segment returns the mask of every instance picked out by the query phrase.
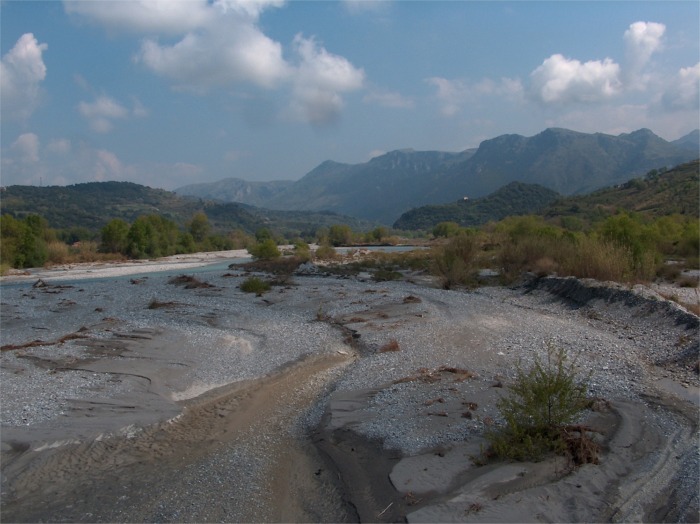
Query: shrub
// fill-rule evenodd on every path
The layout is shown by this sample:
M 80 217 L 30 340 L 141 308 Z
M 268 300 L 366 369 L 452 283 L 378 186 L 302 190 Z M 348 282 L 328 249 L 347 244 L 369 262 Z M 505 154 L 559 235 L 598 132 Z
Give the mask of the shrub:
M 329 244 L 323 244 L 318 247 L 314 254 L 315 258 L 322 260 L 332 260 L 337 258 L 337 254 L 335 249 Z
M 602 281 L 610 281 L 623 282 L 629 280 L 634 274 L 634 264 L 630 250 L 623 246 L 595 237 L 584 236 L 572 242 L 566 240 L 558 247 L 557 252 L 560 262 L 561 272 L 566 275 L 575 276 L 581 278 L 590 278 Z
M 269 291 L 271 287 L 270 283 L 257 277 L 250 277 L 241 283 L 240 288 L 243 291 L 249 293 L 255 293 L 258 295 L 260 295 L 267 291 Z
M 478 253 L 478 244 L 473 235 L 466 234 L 462 233 L 454 237 L 445 245 L 435 250 L 433 262 L 433 271 L 441 280 L 443 289 L 449 289 L 456 285 L 463 285 L 472 286 L 476 281 L 476 257 Z
M 275 242 L 272 238 L 267 238 L 248 248 L 248 250 L 252 256 L 258 259 L 268 260 L 280 257 L 281 254 Z
M 442 237 L 448 238 L 455 236 L 459 234 L 461 229 L 459 225 L 455 222 L 441 222 L 434 226 L 432 232 L 435 238 Z
M 63 264 L 69 261 L 69 249 L 68 245 L 63 242 L 59 241 L 52 241 L 47 244 L 47 250 L 48 262 L 52 264 Z
M 564 350 L 549 345 L 547 351 L 547 359 L 544 363 L 537 357 L 532 367 L 526 372 L 518 365 L 516 381 L 508 387 L 510 394 L 501 398 L 498 403 L 499 410 L 505 421 L 505 425 L 499 429 L 488 434 L 493 452 L 500 457 L 516 460 L 539 460 L 548 453 L 566 454 L 569 448 L 568 431 L 571 425 L 588 406 L 586 382 L 578 380 L 575 368 L 575 361 L 570 363 Z

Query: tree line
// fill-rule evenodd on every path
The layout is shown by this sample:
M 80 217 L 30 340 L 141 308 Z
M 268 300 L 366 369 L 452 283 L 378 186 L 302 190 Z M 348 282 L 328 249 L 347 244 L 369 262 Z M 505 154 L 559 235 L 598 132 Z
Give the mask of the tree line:
M 18 269 L 71 262 L 83 262 L 119 258 L 157 258 L 176 254 L 244 248 L 250 243 L 251 237 L 241 230 L 234 230 L 225 235 L 212 233 L 212 228 L 205 212 L 196 212 L 183 228 L 179 228 L 175 222 L 157 214 L 144 215 L 139 217 L 130 224 L 124 220 L 118 218 L 110 220 L 97 234 L 86 229 L 54 230 L 42 216 L 33 214 L 19 220 L 8 214 L 0 215 L 0 262 L 4 270 L 11 267 Z

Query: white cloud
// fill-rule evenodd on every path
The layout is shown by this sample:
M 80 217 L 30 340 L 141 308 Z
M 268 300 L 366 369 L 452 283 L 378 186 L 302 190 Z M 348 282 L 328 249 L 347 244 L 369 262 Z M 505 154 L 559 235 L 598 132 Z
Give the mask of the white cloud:
M 184 2 L 173 1 L 95 2 L 66 2 L 66 10 L 110 27 L 142 32 L 146 37 L 134 59 L 156 74 L 169 79 L 176 89 L 202 94 L 213 88 L 246 84 L 267 89 L 290 89 L 290 112 L 293 118 L 318 125 L 335 121 L 344 105 L 343 94 L 363 88 L 365 72 L 354 66 L 345 58 L 328 52 L 313 39 L 297 35 L 292 42 L 292 62 L 284 58 L 282 44 L 268 37 L 259 27 L 259 18 L 266 9 L 283 5 L 282 0 L 195 0 Z M 110 118 L 92 120 L 94 129 L 108 130 L 112 123 Z M 162 43 L 158 35 L 176 36 L 175 42 Z
M 25 164 L 34 164 L 39 162 L 39 139 L 37 135 L 33 133 L 23 133 L 10 146 L 11 150 L 17 155 L 19 161 Z
M 322 47 L 312 38 L 305 38 L 299 34 L 294 38 L 294 46 L 299 62 L 294 72 L 293 80 L 292 109 L 299 118 L 314 125 L 322 125 L 330 123 L 338 117 L 343 105 L 342 93 L 358 90 L 363 87 L 365 76 L 364 71 L 355 67 L 344 57 L 332 54 Z
M 582 63 L 575 59 L 569 59 L 560 54 L 555 54 L 548 58 L 537 68 L 531 74 L 531 94 L 538 100 L 547 104 L 556 103 L 585 102 L 598 102 L 608 99 L 621 92 L 622 86 L 620 79 L 620 66 L 609 58 Z
M 441 77 L 432 77 L 425 80 L 430 84 L 437 88 L 436 96 L 441 105 L 441 114 L 446 117 L 450 117 L 455 115 L 460 111 L 462 103 L 464 99 L 464 94 L 466 87 L 462 81 L 456 80 L 452 81 Z
M 104 2 L 78 0 L 76 1 L 64 1 L 64 8 L 67 13 L 76 15 L 96 21 L 100 24 L 111 28 L 148 33 L 159 33 L 175 35 L 202 27 L 210 23 L 216 14 L 208 5 L 206 0 L 175 1 L 171 0 L 131 0 L 127 2 Z
M 47 150 L 52 153 L 56 154 L 65 155 L 70 153 L 72 146 L 70 140 L 66 139 L 53 139 L 49 141 L 47 146 Z
M 666 91 L 662 96 L 662 104 L 667 110 L 674 111 L 681 111 L 685 110 L 697 112 L 700 107 L 700 62 L 694 66 L 683 68 L 679 71 Z
M 119 180 L 123 177 L 125 170 L 121 162 L 114 153 L 106 150 L 97 150 L 95 153 L 94 176 L 94 180 L 98 181 Z
M 354 15 L 365 13 L 382 13 L 388 10 L 391 3 L 389 0 L 343 0 L 342 4 L 345 7 L 346 11 Z
M 145 40 L 136 59 L 159 75 L 169 78 L 181 89 L 203 92 L 212 87 L 244 82 L 248 82 L 261 87 L 270 88 L 289 74 L 289 68 L 282 56 L 282 46 L 261 33 L 256 27 L 249 25 L 241 25 L 237 27 L 218 25 L 205 32 L 189 33 L 175 45 L 161 45 L 154 40 Z
M 400 93 L 377 89 L 376 88 L 363 97 L 363 101 L 367 103 L 374 103 L 384 107 L 397 108 L 413 108 L 415 105 L 415 101 L 411 98 L 400 94 Z
M 184 1 L 162 0 L 149 1 L 144 0 L 124 2 L 65 2 L 66 11 L 88 18 L 108 27 L 138 32 L 148 35 L 134 59 L 157 74 L 172 80 L 176 88 L 200 93 L 216 86 L 222 86 L 238 82 L 249 82 L 257 86 L 269 88 L 288 75 L 288 68 L 283 58 L 281 45 L 263 34 L 257 26 L 258 17 L 266 9 L 283 5 L 280 0 L 192 0 Z M 179 39 L 173 44 L 159 43 L 158 35 L 174 36 Z
M 35 133 L 26 133 L 21 135 L 10 145 L 2 150 L 0 157 L 2 169 L 0 182 L 4 185 L 60 185 L 110 180 L 121 181 L 129 181 L 153 187 L 165 187 L 170 189 L 198 181 L 204 171 L 201 166 L 185 162 L 159 163 L 130 163 L 121 159 L 117 153 L 103 148 L 94 148 L 84 142 L 72 143 L 64 138 L 50 139 L 44 148 L 39 138 Z
M 626 62 L 624 70 L 625 80 L 628 87 L 643 88 L 646 81 L 644 77 L 640 76 L 643 69 L 650 59 L 653 53 L 662 48 L 662 38 L 665 32 L 666 28 L 665 24 L 650 22 L 643 22 L 639 21 L 631 24 L 624 34 L 624 38 L 626 51 Z
M 101 95 L 93 103 L 83 102 L 78 103 L 78 110 L 81 115 L 88 120 L 90 127 L 95 131 L 99 133 L 106 133 L 112 130 L 113 126 L 113 120 L 126 118 L 130 112 L 126 108 L 107 95 Z
M 36 108 L 40 99 L 40 83 L 45 79 L 47 70 L 43 60 L 42 53 L 48 49 L 48 45 L 39 43 L 32 33 L 25 33 L 18 40 L 12 49 L 5 54 L 0 62 L 0 89 L 3 117 L 21 120 L 27 120 Z
M 139 118 L 145 117 L 149 115 L 149 111 L 136 97 L 132 97 L 133 108 L 132 109 L 132 116 Z
M 476 103 L 482 97 L 498 97 L 508 101 L 517 101 L 522 98 L 523 88 L 520 80 L 503 77 L 498 81 L 486 78 L 476 82 L 469 82 L 461 79 L 451 80 L 440 77 L 432 77 L 425 80 L 437 89 L 435 96 L 440 104 L 440 113 L 446 117 L 453 117 L 462 110 L 465 106 Z
M 102 133 L 106 133 L 112 130 L 114 126 L 114 120 L 126 119 L 131 116 L 136 117 L 145 117 L 148 113 L 147 109 L 142 105 L 138 99 L 133 98 L 133 109 L 130 110 L 112 98 L 106 95 L 99 95 L 94 102 L 80 102 L 77 107 L 78 111 L 88 122 L 90 126 L 95 132 Z

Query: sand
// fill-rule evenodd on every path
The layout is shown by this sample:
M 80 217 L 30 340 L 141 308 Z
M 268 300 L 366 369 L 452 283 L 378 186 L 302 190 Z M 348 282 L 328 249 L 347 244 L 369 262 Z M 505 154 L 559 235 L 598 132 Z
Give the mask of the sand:
M 33 292 L 11 304 L 3 291 L 3 344 L 33 341 L 38 320 L 57 318 L 55 333 L 86 335 L 60 344 L 2 351 L 3 411 L 9 415 L 17 376 L 38 377 L 43 395 L 66 396 L 70 376 L 91 386 L 41 419 L 2 425 L 2 521 L 319 522 L 507 522 L 698 521 L 697 382 L 688 366 L 639 360 L 633 349 L 668 338 L 697 337 L 697 326 L 689 328 L 671 314 L 589 297 L 580 312 L 547 291 L 494 290 L 474 295 L 400 284 L 344 283 L 336 279 L 296 278 L 296 286 L 257 298 L 221 288 L 190 291 L 157 283 L 155 275 L 144 284 L 126 284 L 134 305 L 146 302 L 151 293 L 181 305 L 144 315 L 139 325 L 115 315 L 119 306 L 93 315 L 91 302 L 80 310 L 80 289 L 55 288 L 56 297 Z M 586 337 L 592 350 L 584 355 L 607 402 L 582 422 L 600 430 L 601 463 L 574 468 L 563 458 L 534 463 L 478 462 L 485 445 L 484 433 L 498 416 L 495 404 L 512 374 L 515 351 L 538 337 L 539 332 L 558 332 L 562 345 Z M 218 255 L 200 255 L 183 259 L 123 265 L 62 268 L 3 278 L 3 283 L 72 280 L 121 277 L 219 262 Z M 26 323 L 15 312 L 51 298 L 54 310 Z M 269 330 L 289 315 L 286 343 Z M 398 351 L 382 353 L 381 348 L 390 339 L 397 340 Z M 636 318 L 653 332 L 647 335 L 635 327 Z M 459 375 L 448 367 L 473 370 L 473 376 Z M 68 299 L 78 304 L 61 309 Z M 232 370 L 219 370 L 232 360 Z

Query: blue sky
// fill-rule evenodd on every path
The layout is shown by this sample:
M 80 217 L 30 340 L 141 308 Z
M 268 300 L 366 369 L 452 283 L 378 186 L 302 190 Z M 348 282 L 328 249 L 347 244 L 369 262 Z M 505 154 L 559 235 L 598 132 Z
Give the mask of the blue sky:
M 8 0 L 0 2 L 0 52 L 1 184 L 61 185 L 92 181 L 123 180 L 166 189 L 230 177 L 258 180 L 298 179 L 326 159 L 356 164 L 393 149 L 458 151 L 477 146 L 482 140 L 509 133 L 531 136 L 549 127 L 618 134 L 646 127 L 670 141 L 699 127 L 700 3 L 696 1 L 585 1 L 579 2 L 375 1 L 190 0 L 45 2 Z

